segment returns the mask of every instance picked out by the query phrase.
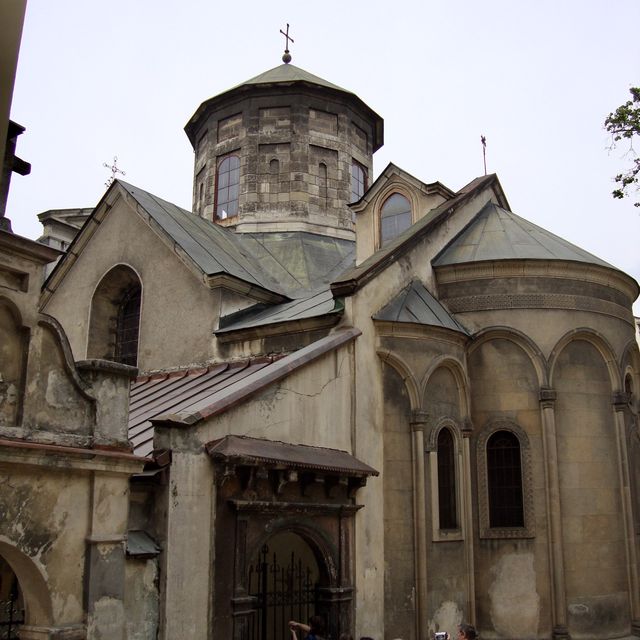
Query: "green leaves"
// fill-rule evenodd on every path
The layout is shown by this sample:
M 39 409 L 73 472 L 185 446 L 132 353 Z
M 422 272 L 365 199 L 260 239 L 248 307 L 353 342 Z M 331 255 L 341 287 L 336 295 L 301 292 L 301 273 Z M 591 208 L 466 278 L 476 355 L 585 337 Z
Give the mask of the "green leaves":
M 633 146 L 634 136 L 640 136 L 640 87 L 632 87 L 630 91 L 632 98 L 608 115 L 604 122 L 605 130 L 612 135 L 612 148 L 615 148 L 617 142 L 624 140 L 629 140 L 629 152 L 637 156 Z M 635 191 L 639 190 L 640 158 L 634 156 L 631 168 L 627 171 L 616 175 L 614 180 L 619 186 L 613 190 L 612 197 L 620 199 L 629 196 L 629 192 L 635 184 Z M 636 201 L 633 206 L 640 207 L 640 201 Z

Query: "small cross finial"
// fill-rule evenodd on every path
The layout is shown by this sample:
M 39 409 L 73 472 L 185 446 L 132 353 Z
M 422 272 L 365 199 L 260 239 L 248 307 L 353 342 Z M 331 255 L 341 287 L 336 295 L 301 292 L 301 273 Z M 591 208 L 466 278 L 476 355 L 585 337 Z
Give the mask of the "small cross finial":
M 481 135 L 481 142 L 483 149 L 484 174 L 485 176 L 487 175 L 486 162 L 486 137 L 483 135 Z
M 117 167 L 117 156 L 114 156 L 112 166 L 106 163 L 102 163 L 104 167 L 110 169 L 112 174 L 110 178 L 104 183 L 107 188 L 114 182 L 116 174 L 119 173 L 125 177 L 126 173 Z
M 282 58 L 284 63 L 287 64 L 291 61 L 291 56 L 289 50 L 289 41 L 294 44 L 294 40 L 289 35 L 289 22 L 286 25 L 286 33 L 280 28 L 280 33 L 285 36 L 286 41 L 285 50 Z

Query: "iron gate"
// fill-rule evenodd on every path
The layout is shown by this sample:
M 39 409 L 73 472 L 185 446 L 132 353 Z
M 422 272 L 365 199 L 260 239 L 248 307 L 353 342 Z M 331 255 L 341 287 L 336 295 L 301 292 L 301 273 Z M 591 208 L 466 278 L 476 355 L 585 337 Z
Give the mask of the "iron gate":
M 20 605 L 20 601 L 18 583 L 16 576 L 14 575 L 7 599 L 0 600 L 0 640 L 19 640 L 18 630 L 20 625 L 24 623 L 24 611 Z
M 249 594 L 257 599 L 256 613 L 250 625 L 249 636 L 252 640 L 282 640 L 290 637 L 288 625 L 289 619 L 306 623 L 317 610 L 317 585 L 314 581 L 314 573 L 310 567 L 304 565 L 302 560 L 293 553 L 281 563 L 275 552 L 270 554 L 266 543 L 261 549 L 257 562 L 249 567 L 248 579 Z

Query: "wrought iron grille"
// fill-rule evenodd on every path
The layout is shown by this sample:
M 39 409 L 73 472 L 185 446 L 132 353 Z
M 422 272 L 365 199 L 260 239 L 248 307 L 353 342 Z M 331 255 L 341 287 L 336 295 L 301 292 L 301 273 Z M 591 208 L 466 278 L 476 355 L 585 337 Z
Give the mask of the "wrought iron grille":
M 0 600 L 0 640 L 19 640 L 19 626 L 24 623 L 24 611 L 21 605 L 21 601 L 17 579 L 14 575 L 11 586 L 9 591 L 8 598 Z
M 250 566 L 248 575 L 249 593 L 257 599 L 256 614 L 250 624 L 249 637 L 253 640 L 282 640 L 290 637 L 288 626 L 289 620 L 307 622 L 317 609 L 317 585 L 314 581 L 314 571 L 292 552 L 288 558 L 280 559 L 275 552 L 270 554 L 268 546 L 263 545 L 256 563 Z

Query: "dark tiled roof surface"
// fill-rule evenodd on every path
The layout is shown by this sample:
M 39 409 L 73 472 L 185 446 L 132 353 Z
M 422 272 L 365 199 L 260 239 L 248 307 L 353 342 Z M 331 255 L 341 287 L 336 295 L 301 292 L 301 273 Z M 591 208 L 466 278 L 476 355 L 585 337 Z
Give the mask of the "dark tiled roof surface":
M 206 444 L 208 454 L 215 459 L 239 463 L 252 464 L 263 464 L 290 469 L 305 469 L 346 474 L 360 476 L 378 475 L 377 471 L 345 451 L 335 449 L 297 444 L 233 435 L 229 435 Z
M 375 320 L 412 323 L 441 327 L 469 335 L 465 328 L 436 300 L 420 281 L 416 280 L 406 287 L 389 303 L 373 316 Z
M 542 228 L 489 201 L 476 217 L 433 261 L 434 267 L 482 261 L 520 259 L 577 261 L 612 268 L 612 266 L 599 258 Z

